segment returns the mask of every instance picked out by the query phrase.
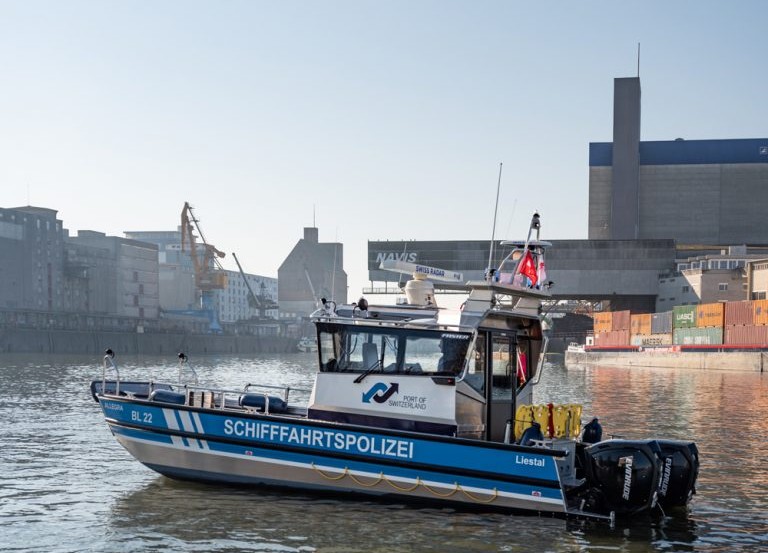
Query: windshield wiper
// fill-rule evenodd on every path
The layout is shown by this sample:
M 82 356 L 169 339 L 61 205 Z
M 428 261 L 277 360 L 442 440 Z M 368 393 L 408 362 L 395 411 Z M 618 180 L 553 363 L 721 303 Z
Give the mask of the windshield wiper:
M 371 367 L 366 370 L 356 378 L 353 382 L 358 383 L 362 382 L 366 377 L 374 372 L 379 369 L 380 365 L 378 359 Z

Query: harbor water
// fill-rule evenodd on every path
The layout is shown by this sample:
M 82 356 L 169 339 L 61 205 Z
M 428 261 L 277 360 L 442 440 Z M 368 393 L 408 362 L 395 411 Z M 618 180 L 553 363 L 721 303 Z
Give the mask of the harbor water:
M 767 551 L 768 542 L 768 376 L 763 373 L 675 369 L 588 367 L 564 368 L 561 357 L 551 356 L 535 395 L 536 402 L 582 403 L 586 419 L 598 415 L 606 434 L 632 438 L 661 437 L 696 441 L 701 453 L 701 470 L 696 494 L 688 510 L 620 521 L 614 526 L 544 517 L 458 511 L 454 509 L 260 489 L 242 489 L 172 481 L 140 465 L 114 440 L 87 388 L 91 379 L 102 377 L 99 358 L 19 356 L 1 355 L 0 366 L 0 551 L 174 551 L 363 552 L 436 551 L 442 552 L 543 551 Z M 249 382 L 311 388 L 315 361 L 314 354 L 264 355 L 249 357 L 205 357 L 190 360 L 203 383 L 238 388 Z M 118 358 L 122 379 L 177 379 L 174 358 Z

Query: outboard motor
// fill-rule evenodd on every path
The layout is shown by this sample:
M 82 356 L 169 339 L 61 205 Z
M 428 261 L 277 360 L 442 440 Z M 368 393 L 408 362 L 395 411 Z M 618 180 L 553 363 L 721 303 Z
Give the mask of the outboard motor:
M 655 440 L 661 451 L 662 464 L 658 495 L 660 505 L 664 508 L 685 506 L 690 500 L 695 491 L 695 485 L 699 470 L 699 454 L 696 444 L 692 442 L 668 440 Z
M 607 440 L 585 448 L 583 454 L 584 466 L 587 488 L 585 509 L 607 513 L 614 512 L 618 515 L 626 515 L 649 510 L 656 505 L 661 471 L 661 449 L 655 441 Z

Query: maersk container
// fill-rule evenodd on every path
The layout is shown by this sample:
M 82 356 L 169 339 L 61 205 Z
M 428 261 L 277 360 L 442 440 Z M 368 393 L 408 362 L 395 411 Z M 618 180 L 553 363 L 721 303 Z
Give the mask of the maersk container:
M 724 319 L 724 303 L 721 302 L 698 305 L 696 309 L 696 326 L 700 328 L 709 327 L 723 327 Z
M 754 307 L 752 301 L 737 301 L 735 302 L 727 302 L 725 305 L 725 309 L 724 326 L 734 326 L 736 325 L 749 326 L 754 324 Z
M 593 329 L 595 334 L 609 332 L 612 330 L 612 312 L 598 312 L 593 314 Z
M 651 334 L 651 314 L 632 314 L 630 317 L 630 329 L 631 335 L 647 335 Z
M 651 321 L 651 334 L 655 335 L 658 334 L 672 334 L 673 326 L 672 324 L 673 320 L 673 311 L 667 311 L 665 312 L 652 314 Z
M 628 309 L 623 311 L 617 311 L 613 312 L 612 319 L 612 331 L 630 331 L 630 323 L 631 313 Z
M 684 305 L 682 306 L 677 306 L 673 307 L 673 329 L 686 328 L 696 328 L 696 310 L 697 306 L 693 305 Z
M 754 318 L 753 325 L 768 325 L 768 300 L 752 300 L 753 308 Z
M 742 345 L 761 346 L 768 347 L 768 326 L 764 325 L 757 326 L 751 325 L 734 325 L 725 327 L 724 336 L 724 343 L 727 345 Z
M 630 338 L 630 344 L 634 346 L 652 347 L 655 346 L 668 346 L 673 344 L 673 335 L 670 333 L 665 333 L 663 334 L 633 335 Z
M 673 341 L 674 345 L 721 345 L 723 342 L 723 328 L 710 327 L 704 328 L 678 328 L 674 330 Z

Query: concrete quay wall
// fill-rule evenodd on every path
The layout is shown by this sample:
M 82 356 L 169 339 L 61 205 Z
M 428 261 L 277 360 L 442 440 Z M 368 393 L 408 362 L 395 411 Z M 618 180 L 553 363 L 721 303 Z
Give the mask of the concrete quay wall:
M 166 355 L 181 352 L 192 354 L 215 353 L 220 354 L 279 353 L 296 351 L 296 339 L 283 337 L 214 335 L 203 334 L 159 333 L 152 334 L 129 332 L 46 330 L 16 329 L 0 329 L 0 353 L 45 353 L 68 354 L 93 354 L 100 355 L 109 347 L 118 354 Z
M 768 368 L 768 353 L 762 352 L 593 352 L 580 352 L 566 351 L 565 356 L 565 365 L 594 365 L 624 367 L 680 368 L 691 369 L 763 372 L 764 368 Z

